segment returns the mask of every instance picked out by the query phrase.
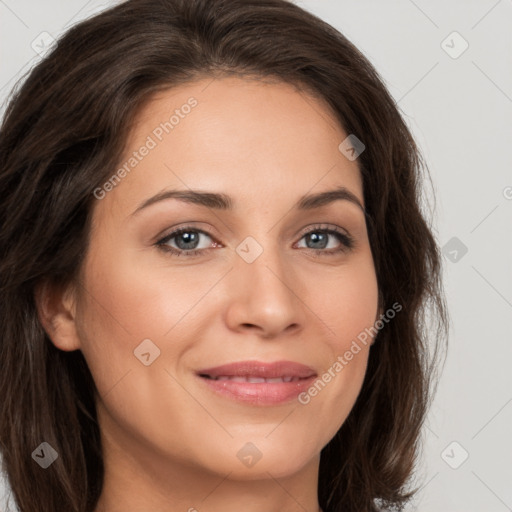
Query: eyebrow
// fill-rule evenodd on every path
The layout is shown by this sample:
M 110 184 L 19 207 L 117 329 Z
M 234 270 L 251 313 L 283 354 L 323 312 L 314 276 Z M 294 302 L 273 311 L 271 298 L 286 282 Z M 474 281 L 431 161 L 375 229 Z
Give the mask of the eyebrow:
M 188 189 L 190 190 L 168 190 L 157 194 L 144 201 L 131 215 L 133 216 L 142 210 L 158 202 L 170 199 L 174 199 L 188 203 L 194 204 L 217 210 L 232 210 L 234 203 L 231 197 L 222 193 L 207 192 Z M 299 210 L 310 210 L 318 208 L 339 200 L 345 200 L 358 206 L 366 216 L 365 209 L 355 194 L 345 187 L 339 187 L 332 190 L 302 196 L 295 205 L 295 208 Z

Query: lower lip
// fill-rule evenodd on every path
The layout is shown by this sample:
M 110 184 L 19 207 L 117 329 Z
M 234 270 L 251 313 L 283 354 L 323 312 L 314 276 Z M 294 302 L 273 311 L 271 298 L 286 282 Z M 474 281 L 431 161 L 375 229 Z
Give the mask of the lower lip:
M 232 399 L 255 405 L 274 405 L 284 403 L 296 399 L 297 395 L 309 388 L 316 378 L 315 376 L 293 382 L 269 383 L 259 383 L 239 382 L 228 380 L 220 381 L 198 376 L 208 387 L 219 394 Z

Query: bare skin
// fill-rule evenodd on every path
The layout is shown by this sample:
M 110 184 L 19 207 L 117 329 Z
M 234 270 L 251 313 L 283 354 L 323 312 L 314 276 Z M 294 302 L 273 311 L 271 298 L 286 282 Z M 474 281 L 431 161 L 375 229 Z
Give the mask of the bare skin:
M 90 245 L 79 283 L 64 290 L 48 290 L 39 301 L 40 317 L 55 346 L 65 351 L 82 350 L 98 388 L 97 407 L 104 453 L 105 481 L 96 512 L 263 512 L 319 512 L 317 491 L 320 453 L 345 421 L 360 391 L 366 370 L 370 342 L 306 405 L 294 400 L 270 406 L 242 402 L 216 394 L 195 374 L 198 369 L 244 360 L 290 360 L 311 366 L 320 377 L 349 349 L 355 337 L 378 319 L 378 288 L 363 210 L 355 202 L 340 199 L 310 210 L 298 210 L 295 205 L 304 196 L 346 187 L 364 207 L 362 181 L 357 162 L 348 160 L 337 147 L 347 136 L 325 104 L 290 85 L 230 77 L 202 80 L 159 93 L 141 112 L 131 134 L 121 166 L 152 137 L 156 144 L 123 179 L 95 203 Z M 169 189 L 222 193 L 231 197 L 233 208 L 222 210 L 168 197 L 133 213 L 146 200 Z M 184 248 L 183 234 L 165 241 L 165 245 L 183 253 L 179 256 L 166 251 L 156 243 L 182 226 L 199 238 L 194 249 Z M 192 96 L 198 105 L 180 111 L 179 122 L 159 140 L 153 131 Z M 263 251 L 250 264 L 236 248 L 250 236 Z M 146 366 L 134 353 L 143 340 L 152 340 L 144 352 L 159 356 Z M 262 457 L 251 467 L 241 461 L 240 450 L 253 450 L 253 444 Z M 337 229 L 353 238 L 353 248 L 346 248 L 343 239 L 325 230 Z M 258 246 L 251 242 L 245 254 L 254 254 Z M 323 235 L 324 246 L 310 234 Z M 184 252 L 200 251 L 191 257 Z

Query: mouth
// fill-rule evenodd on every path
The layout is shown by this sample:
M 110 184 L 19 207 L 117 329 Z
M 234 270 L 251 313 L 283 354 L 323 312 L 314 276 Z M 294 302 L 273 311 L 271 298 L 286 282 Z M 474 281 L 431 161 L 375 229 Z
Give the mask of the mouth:
M 270 378 L 259 377 L 255 376 L 232 376 L 224 375 L 213 377 L 207 374 L 199 374 L 199 376 L 208 379 L 218 381 L 226 381 L 256 383 L 281 383 L 296 382 L 308 379 L 308 377 L 286 376 Z
M 289 361 L 279 361 L 272 363 L 268 363 L 256 361 L 242 361 L 203 370 L 196 372 L 197 376 L 207 385 L 209 389 L 222 396 L 254 405 L 275 405 L 292 400 L 301 392 L 309 387 L 317 375 L 314 369 L 305 365 Z

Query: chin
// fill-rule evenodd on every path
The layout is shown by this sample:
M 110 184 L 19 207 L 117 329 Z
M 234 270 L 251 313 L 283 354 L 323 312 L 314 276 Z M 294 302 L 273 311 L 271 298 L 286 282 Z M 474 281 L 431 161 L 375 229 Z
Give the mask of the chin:
M 229 444 L 234 447 L 227 452 L 213 454 L 208 460 L 216 462 L 214 470 L 224 475 L 229 474 L 229 479 L 242 480 L 256 480 L 267 479 L 271 476 L 275 478 L 284 478 L 296 474 L 315 459 L 319 457 L 319 453 L 306 451 L 304 443 L 283 443 L 276 439 L 274 443 L 269 439 L 262 436 L 260 439 L 255 438 L 251 441 L 237 441 L 231 440 Z

